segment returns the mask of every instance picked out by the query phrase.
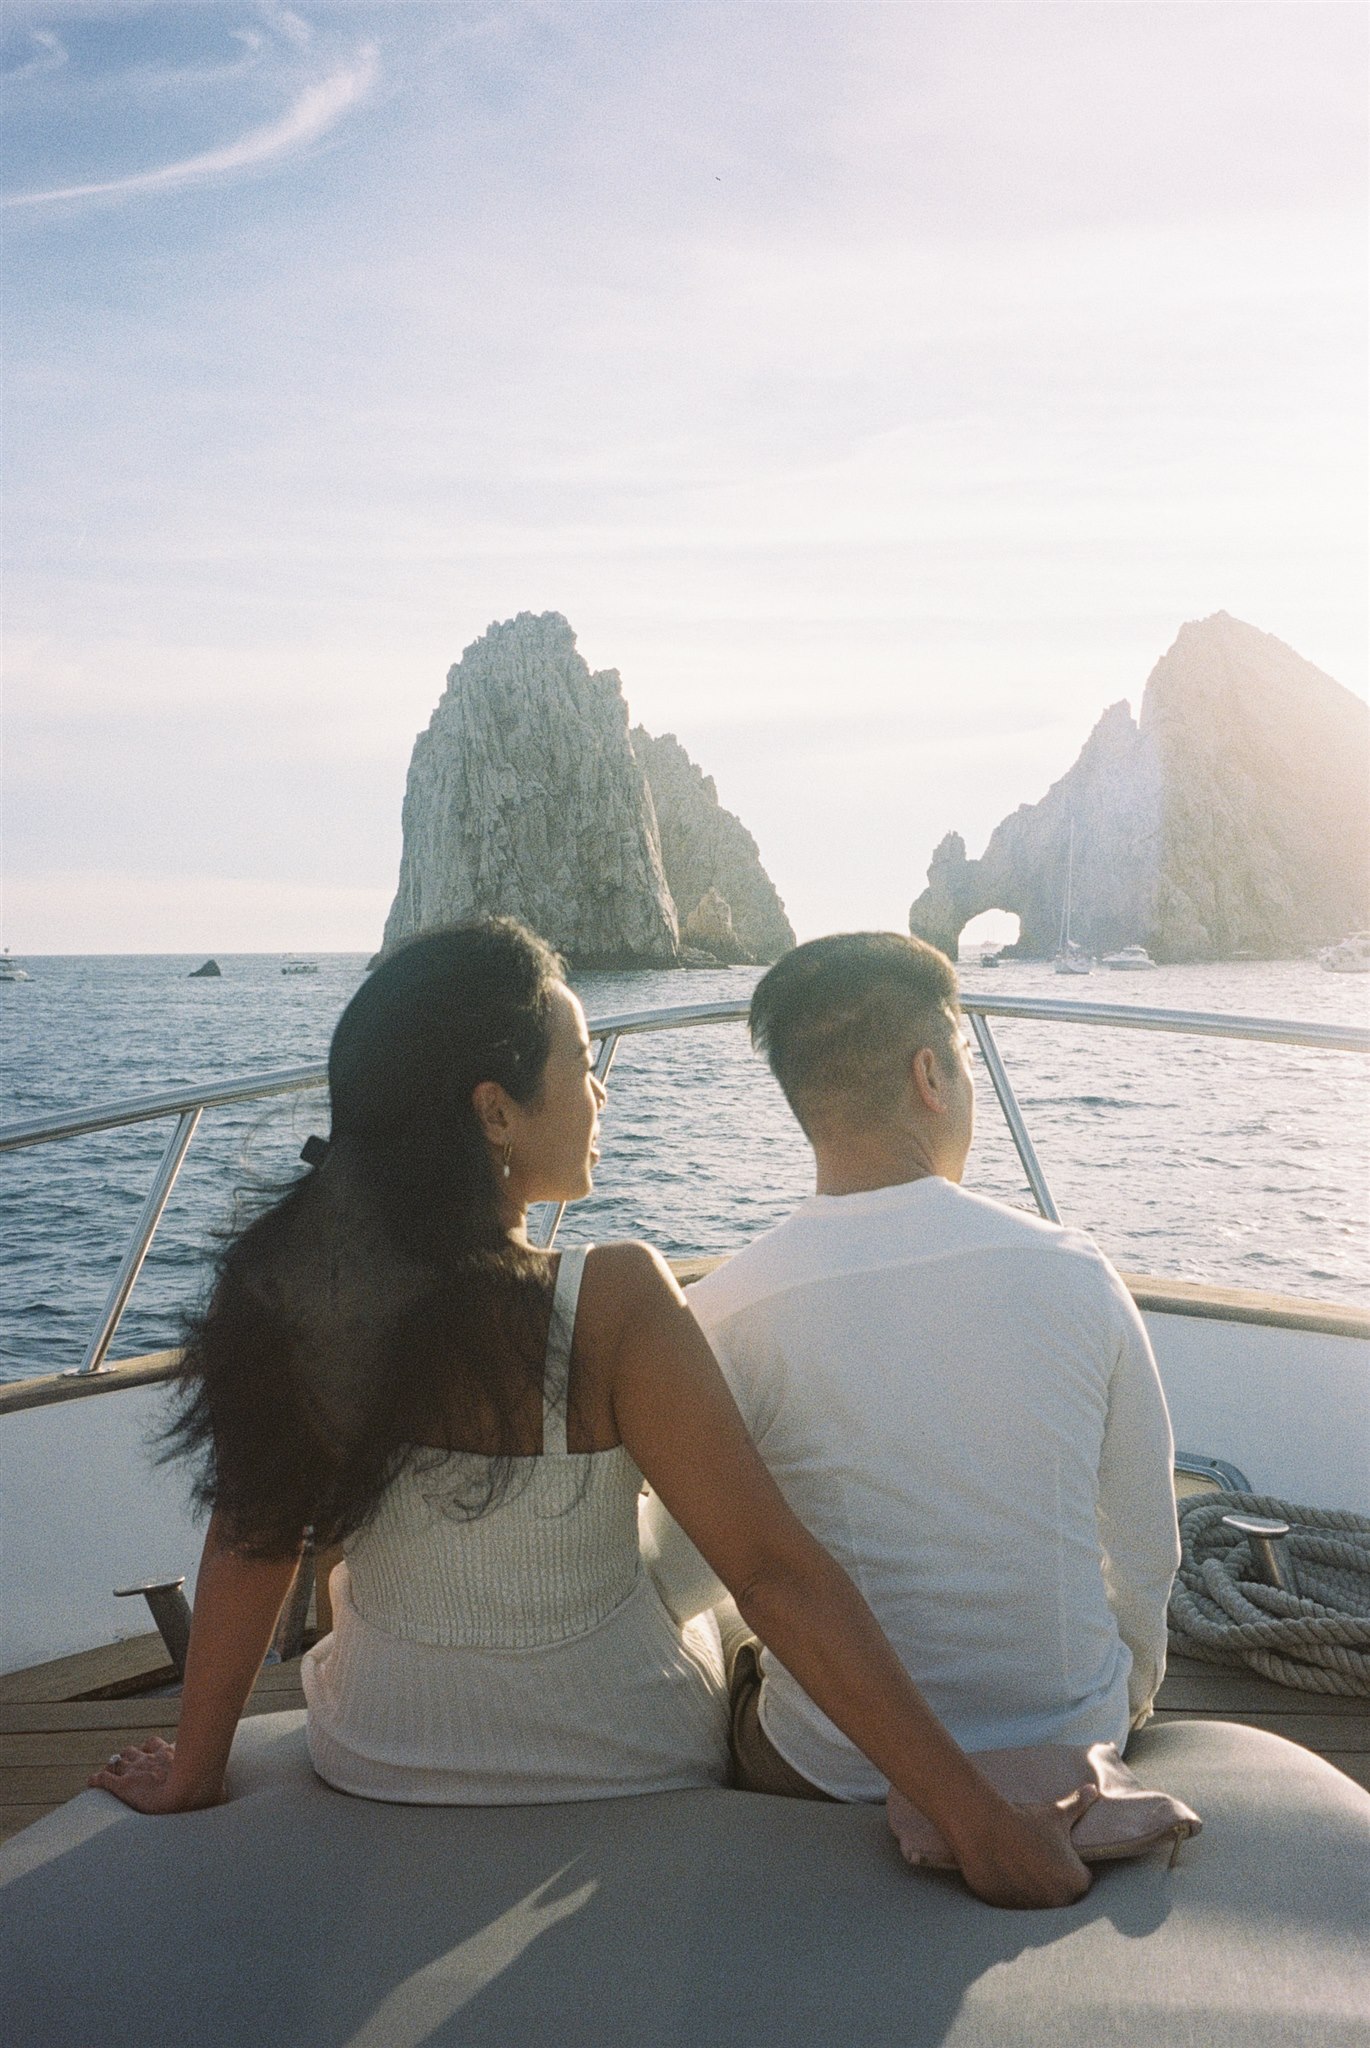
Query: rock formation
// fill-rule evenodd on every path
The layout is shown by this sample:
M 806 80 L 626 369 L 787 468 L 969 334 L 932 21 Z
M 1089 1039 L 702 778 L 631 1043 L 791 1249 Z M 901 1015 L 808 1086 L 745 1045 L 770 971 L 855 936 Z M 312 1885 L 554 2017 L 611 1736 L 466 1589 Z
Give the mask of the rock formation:
M 403 810 L 403 850 L 397 895 L 385 928 L 383 952 L 416 932 L 481 915 L 519 916 L 580 965 L 670 965 L 678 958 L 678 920 L 662 866 L 651 794 L 629 740 L 628 713 L 617 671 L 591 673 L 563 616 L 525 613 L 491 626 L 450 671 L 445 692 L 413 751 Z
M 693 943 L 726 960 L 771 963 L 796 942 L 777 891 L 762 866 L 756 842 L 738 818 L 719 804 L 715 783 L 692 761 L 673 733 L 654 738 L 640 725 L 632 730 L 632 747 L 646 774 L 655 807 L 664 869 L 675 903 Z M 729 915 L 724 921 L 714 898 Z
M 221 978 L 222 971 L 216 959 L 209 958 L 201 966 L 191 972 L 187 978 Z
M 400 884 L 385 930 L 381 954 L 415 933 L 481 915 L 508 914 L 522 918 L 580 966 L 649 966 L 771 960 L 795 942 L 782 906 L 743 824 L 718 804 L 715 788 L 670 734 L 656 741 L 640 727 L 631 735 L 618 672 L 590 673 L 564 617 L 523 613 L 488 630 L 449 672 L 446 690 L 413 752 L 405 798 Z M 689 926 L 689 945 L 681 948 L 681 919 Z
M 1033 957 L 1052 953 L 1058 937 L 1072 824 L 1074 828 L 1073 936 L 1098 953 L 1139 942 L 1161 961 L 1293 954 L 1370 924 L 1370 804 L 1367 800 L 1370 708 L 1275 638 L 1222 612 L 1185 627 L 1149 677 L 1137 723 L 1124 702 L 1106 710 L 1073 767 L 1036 805 L 1023 805 L 994 830 L 981 860 L 969 861 L 960 835 L 949 833 L 934 852 L 927 887 L 910 911 L 910 928 L 954 955 L 959 932 L 970 918 L 991 907 L 1017 913 L 1022 924 L 1017 952 Z

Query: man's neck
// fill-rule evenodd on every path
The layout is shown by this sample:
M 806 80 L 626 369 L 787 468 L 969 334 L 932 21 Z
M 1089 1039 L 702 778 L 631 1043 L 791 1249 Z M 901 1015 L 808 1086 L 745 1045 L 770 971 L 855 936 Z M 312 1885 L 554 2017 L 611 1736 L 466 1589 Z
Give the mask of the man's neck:
M 952 1178 L 932 1152 L 912 1136 L 900 1138 L 893 1134 L 888 1138 L 872 1137 L 864 1141 L 837 1145 L 821 1144 L 815 1146 L 816 1179 L 815 1193 L 828 1197 L 868 1192 L 932 1177 Z

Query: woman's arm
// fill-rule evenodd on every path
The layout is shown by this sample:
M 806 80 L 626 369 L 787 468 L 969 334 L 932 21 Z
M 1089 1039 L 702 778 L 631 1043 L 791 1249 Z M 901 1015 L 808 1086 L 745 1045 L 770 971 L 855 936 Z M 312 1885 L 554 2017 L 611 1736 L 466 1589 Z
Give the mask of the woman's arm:
M 140 1812 L 171 1813 L 215 1805 L 225 1799 L 224 1774 L 238 1721 L 271 1641 L 276 1622 L 298 1566 L 298 1556 L 264 1562 L 248 1558 L 232 1547 L 216 1514 L 208 1527 L 198 1576 L 179 1724 L 174 1745 L 155 1737 L 92 1775 L 89 1784 L 107 1789 Z
M 606 1361 L 615 1420 L 622 1440 L 665 1505 L 732 1593 L 743 1616 L 826 1714 L 891 1782 L 930 1818 L 952 1847 L 970 1886 L 982 1897 L 1000 1904 L 1061 1906 L 1087 1891 L 1090 1877 L 1069 1843 L 1069 1828 L 1089 1800 L 1078 1795 L 1058 1808 L 1022 1809 L 996 1794 L 940 1723 L 905 1672 L 853 1582 L 790 1511 L 749 1437 L 702 1333 L 664 1261 L 646 1247 L 622 1244 L 592 1254 L 609 1353 Z

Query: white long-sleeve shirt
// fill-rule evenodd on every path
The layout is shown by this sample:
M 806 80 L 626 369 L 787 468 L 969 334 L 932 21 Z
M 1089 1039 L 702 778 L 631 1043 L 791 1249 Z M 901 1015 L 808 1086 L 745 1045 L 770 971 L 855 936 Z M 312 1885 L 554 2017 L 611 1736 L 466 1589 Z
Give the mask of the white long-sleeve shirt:
M 1125 1743 L 1130 1726 L 1146 1712 L 1164 1671 L 1166 1603 L 1178 1559 L 1170 1421 L 1143 1323 L 1121 1280 L 1090 1240 L 930 1177 L 855 1195 L 814 1198 L 691 1290 L 689 1298 L 766 1463 L 797 1515 L 854 1577 L 905 1666 L 955 1737 L 970 1751 L 1045 1741 Z M 759 1715 L 773 1746 L 812 1783 L 845 1800 L 883 1797 L 885 1783 L 767 1651 Z M 648 1548 L 664 1551 L 658 1570 L 670 1581 L 672 1540 L 648 1514 Z

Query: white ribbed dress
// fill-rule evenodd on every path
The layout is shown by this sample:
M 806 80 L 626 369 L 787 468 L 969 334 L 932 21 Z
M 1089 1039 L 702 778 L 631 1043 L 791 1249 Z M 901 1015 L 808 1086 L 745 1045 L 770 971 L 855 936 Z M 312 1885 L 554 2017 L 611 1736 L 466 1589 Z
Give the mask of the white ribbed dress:
M 586 1247 L 561 1255 L 552 1312 L 544 1386 L 543 1453 L 518 1461 L 507 1493 L 488 1511 L 467 1519 L 451 1508 L 481 1483 L 489 1462 L 473 1454 L 418 1456 L 407 1465 L 331 1577 L 334 1629 L 303 1660 L 310 1754 L 321 1778 L 350 1794 L 410 1803 L 499 1804 L 591 1798 L 722 1783 L 727 1773 L 726 1697 L 717 1628 L 709 1614 L 681 1629 L 668 1615 L 638 1557 L 637 1508 L 641 1477 L 625 1448 L 574 1454 L 566 1449 L 566 1392 L 575 1312 Z

